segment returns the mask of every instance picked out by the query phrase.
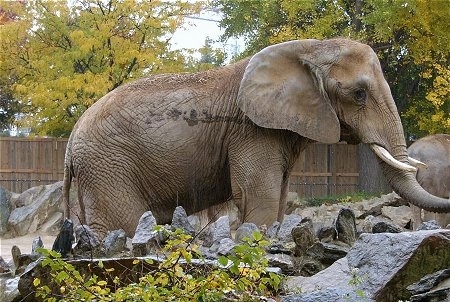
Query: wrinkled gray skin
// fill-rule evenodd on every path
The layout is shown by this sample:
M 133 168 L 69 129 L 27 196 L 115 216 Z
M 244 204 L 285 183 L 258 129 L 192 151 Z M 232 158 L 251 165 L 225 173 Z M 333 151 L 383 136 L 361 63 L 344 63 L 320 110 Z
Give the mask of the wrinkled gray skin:
M 413 143 L 408 149 L 409 156 L 421 161 L 427 165 L 427 167 L 419 167 L 416 176 L 419 183 L 424 189 L 433 195 L 448 199 L 450 198 L 450 134 L 435 134 L 420 139 Z M 450 214 L 441 214 L 425 211 L 423 211 L 422 215 L 418 217 L 417 225 L 418 224 L 423 221 L 434 219 L 443 227 L 447 226 L 450 222 Z
M 64 194 L 67 202 L 71 179 L 75 177 L 78 186 L 81 220 L 103 236 L 108 230 L 123 228 L 129 236 L 133 234 L 139 218 L 144 211 L 151 210 L 160 224 L 169 222 L 174 208 L 181 204 L 189 214 L 231 199 L 235 200 L 240 212 L 240 220 L 253 222 L 260 225 L 282 220 L 285 210 L 289 176 L 294 163 L 306 145 L 315 141 L 332 144 L 342 139 L 382 146 L 397 160 L 404 163 L 408 162 L 402 125 L 388 85 L 384 78 L 376 55 L 369 46 L 345 39 L 324 40 L 310 40 L 291 41 L 267 47 L 252 57 L 222 68 L 205 72 L 161 75 L 140 79 L 111 91 L 87 110 L 74 127 L 66 150 Z M 419 186 L 413 173 L 381 162 L 386 176 L 395 190 L 411 202 L 421 207 L 442 212 L 450 210 L 450 202 L 430 195 Z

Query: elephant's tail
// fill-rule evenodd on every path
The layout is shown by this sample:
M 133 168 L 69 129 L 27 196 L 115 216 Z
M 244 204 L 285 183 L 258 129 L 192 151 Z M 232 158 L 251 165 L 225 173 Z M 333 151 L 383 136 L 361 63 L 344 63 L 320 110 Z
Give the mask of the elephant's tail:
M 69 161 L 65 160 L 64 168 L 63 185 L 62 190 L 63 196 L 63 200 L 64 214 L 65 218 L 70 219 L 70 203 L 69 205 L 70 199 L 70 191 L 73 174 L 72 165 L 70 159 Z

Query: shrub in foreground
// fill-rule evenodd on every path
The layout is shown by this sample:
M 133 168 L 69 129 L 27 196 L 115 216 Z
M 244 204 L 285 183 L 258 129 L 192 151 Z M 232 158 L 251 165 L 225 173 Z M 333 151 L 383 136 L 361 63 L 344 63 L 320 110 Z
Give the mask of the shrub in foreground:
M 167 232 L 168 239 L 162 249 L 157 261 L 149 259 L 137 259 L 133 261 L 133 265 L 151 265 L 154 269 L 141 275 L 136 282 L 126 283 L 124 279 L 114 274 L 114 268 L 104 268 L 100 260 L 97 266 L 102 270 L 102 274 L 82 274 L 71 264 L 63 260 L 59 254 L 53 251 L 42 249 L 43 257 L 42 266 L 49 268 L 53 284 L 41 284 L 41 278 L 35 278 L 33 284 L 36 289 L 36 296 L 46 301 L 196 301 L 260 301 L 262 296 L 268 297 L 275 296 L 280 288 L 281 276 L 271 272 L 267 272 L 268 262 L 266 258 L 264 248 L 268 243 L 259 232 L 253 233 L 252 238 L 247 239 L 241 244 L 236 246 L 230 256 L 221 256 L 218 260 L 219 265 L 206 264 L 197 246 L 192 242 L 192 236 L 185 234 L 180 230 L 172 231 L 165 230 L 159 227 L 159 231 Z M 102 278 L 98 276 L 110 276 L 110 278 Z

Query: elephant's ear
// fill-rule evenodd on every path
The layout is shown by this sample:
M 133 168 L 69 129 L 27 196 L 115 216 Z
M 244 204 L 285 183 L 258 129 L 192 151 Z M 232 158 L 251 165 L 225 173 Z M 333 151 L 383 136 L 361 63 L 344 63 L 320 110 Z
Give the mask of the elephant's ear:
M 336 114 L 324 89 L 323 77 L 318 67 L 325 62 L 330 63 L 323 53 L 326 49 L 320 47 L 321 51 L 317 50 L 315 46 L 322 42 L 315 40 L 300 40 L 287 42 L 267 47 L 252 57 L 245 70 L 238 94 L 238 105 L 253 122 L 261 127 L 277 129 L 288 129 L 313 140 L 328 143 L 337 143 L 340 138 L 340 125 Z

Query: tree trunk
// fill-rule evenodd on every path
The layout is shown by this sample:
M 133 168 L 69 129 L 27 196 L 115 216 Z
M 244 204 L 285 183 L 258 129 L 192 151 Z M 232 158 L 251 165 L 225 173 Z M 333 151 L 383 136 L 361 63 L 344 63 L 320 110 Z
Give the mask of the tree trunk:
M 387 193 L 392 192 L 392 188 L 388 183 L 385 178 L 382 170 L 379 163 L 376 155 L 372 152 L 367 144 L 358 144 L 358 161 L 359 182 L 358 186 L 359 190 L 367 193 L 374 194 Z

